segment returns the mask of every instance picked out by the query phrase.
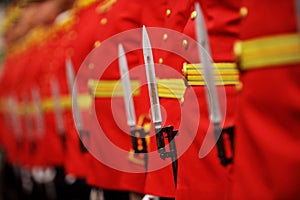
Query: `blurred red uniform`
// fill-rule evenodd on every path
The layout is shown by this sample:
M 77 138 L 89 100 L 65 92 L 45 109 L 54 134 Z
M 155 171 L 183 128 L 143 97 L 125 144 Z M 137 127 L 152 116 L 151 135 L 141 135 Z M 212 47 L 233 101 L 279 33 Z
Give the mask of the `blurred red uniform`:
M 184 59 L 178 55 L 170 53 L 181 47 L 181 43 L 180 38 L 183 36 L 178 34 L 182 32 L 188 20 L 190 13 L 190 0 L 182 1 L 166 1 L 161 10 L 154 14 L 163 17 L 163 24 L 156 24 L 155 26 L 163 29 L 152 30 L 148 30 L 153 51 L 157 82 L 158 84 L 158 92 L 160 103 L 164 109 L 162 109 L 163 123 L 163 127 L 170 126 L 174 126 L 174 130 L 178 130 L 180 125 L 181 109 L 181 102 L 186 88 L 181 73 L 182 64 Z M 145 193 L 163 197 L 167 197 L 171 198 L 175 197 L 175 186 L 170 157 L 163 161 L 159 156 L 158 151 L 156 155 L 149 163 L 149 166 L 162 165 L 166 167 L 147 173 L 145 189 Z M 150 146 L 153 152 L 157 149 L 156 138 L 152 137 L 150 141 Z M 178 136 L 175 137 L 175 143 L 179 140 Z M 168 145 L 167 141 L 164 142 Z
M 10 53 L 12 53 L 4 58 L 2 75 L 1 76 L 1 110 L 2 114 L 1 127 L 2 146 L 3 146 L 8 162 L 12 164 L 16 164 L 18 162 L 18 158 L 17 149 L 18 151 L 17 142 L 16 144 L 17 140 L 14 130 L 13 124 L 11 118 L 12 115 L 11 110 L 7 109 L 9 96 L 11 95 L 11 83 L 10 81 L 13 73 L 17 71 L 17 67 L 12 69 L 10 66 L 18 66 L 16 62 L 21 60 L 19 59 L 14 59 L 23 54 L 14 52 L 14 55 L 11 51 Z
M 217 155 L 217 150 L 215 146 L 204 158 L 199 158 L 199 152 L 202 145 L 207 134 L 212 134 L 213 128 L 210 126 L 208 104 L 204 84 L 201 79 L 194 81 L 188 77 L 194 74 L 190 73 L 188 65 L 186 68 L 186 76 L 188 83 L 193 87 L 188 88 L 185 97 L 185 101 L 183 107 L 183 118 L 188 124 L 183 123 L 182 132 L 187 137 L 194 137 L 190 134 L 194 131 L 191 127 L 194 127 L 189 123 L 196 123 L 191 120 L 200 117 L 199 124 L 196 136 L 191 145 L 179 160 L 179 173 L 178 186 L 176 194 L 176 199 L 197 199 L 201 198 L 212 199 L 225 199 L 228 194 L 230 165 L 226 167 L 222 166 Z M 219 74 L 217 78 L 223 79 L 218 83 L 219 99 L 221 110 L 223 129 L 230 127 L 235 125 L 234 118 L 235 116 L 237 97 L 236 87 L 239 83 L 237 70 L 234 62 L 233 49 L 233 43 L 237 40 L 238 36 L 240 18 L 239 11 L 240 2 L 230 0 L 225 2 L 211 1 L 199 1 L 204 18 L 208 34 L 213 64 Z M 197 48 L 189 43 L 193 42 L 188 38 L 183 41 L 183 46 L 195 56 L 190 58 L 192 62 L 198 62 L 199 60 Z M 195 22 L 193 19 L 197 13 L 193 10 L 190 20 L 185 28 L 184 33 L 195 39 Z M 193 102 L 193 91 L 196 94 L 200 111 L 197 111 Z M 221 92 L 223 86 L 225 91 Z
M 300 42 L 296 24 L 295 0 L 273 2 L 268 0 L 258 2 L 252 1 L 243 1 L 244 6 L 241 10 L 244 16 L 241 29 L 240 38 L 242 42 L 236 45 L 236 55 L 240 62 L 241 78 L 243 85 L 239 100 L 239 111 L 237 116 L 236 141 L 236 149 L 232 195 L 231 199 L 298 199 L 300 195 L 299 189 L 300 173 L 299 169 L 300 161 L 299 148 L 300 144 L 299 125 L 300 116 L 299 95 L 300 84 L 299 80 L 300 70 Z
M 54 50 L 53 58 L 49 65 L 50 70 L 47 74 L 48 78 L 48 91 L 50 88 L 50 84 L 55 78 L 59 83 L 60 95 L 63 113 L 66 138 L 65 143 L 65 154 L 64 166 L 67 174 L 72 174 L 79 178 L 85 177 L 88 170 L 88 167 L 85 161 L 85 154 L 80 148 L 80 141 L 78 133 L 74 126 L 72 111 L 71 97 L 70 95 L 66 71 L 66 59 L 68 58 L 72 60 L 75 73 L 76 73 L 87 54 L 94 48 L 94 44 L 96 39 L 97 27 L 95 24 L 99 21 L 100 15 L 96 10 L 99 3 L 100 2 L 96 0 L 90 1 L 75 1 L 73 8 L 66 13 L 66 17 L 62 17 L 61 22 L 58 22 L 54 29 L 57 29 L 55 35 L 53 36 L 52 47 Z M 79 109 L 87 109 L 88 107 L 87 102 L 81 97 L 85 95 L 79 95 L 80 101 Z
M 44 137 L 46 133 L 46 122 L 43 114 L 41 120 L 43 120 L 44 128 L 38 132 L 38 125 L 37 116 L 35 112 L 33 112 L 33 107 L 37 102 L 34 102 L 32 95 L 32 89 L 36 89 L 40 93 L 36 80 L 37 74 L 43 65 L 43 62 L 47 62 L 48 55 L 47 50 L 44 45 L 47 43 L 46 36 L 49 29 L 45 27 L 39 27 L 32 30 L 28 35 L 31 41 L 26 51 L 28 55 L 23 57 L 26 60 L 21 67 L 22 69 L 19 75 L 19 79 L 25 84 L 19 84 L 19 86 L 14 88 L 18 95 L 20 100 L 19 102 L 22 104 L 23 113 L 21 116 L 23 123 L 23 130 L 26 136 L 25 144 L 27 148 L 25 152 L 26 158 L 24 164 L 31 168 L 35 166 L 48 166 L 48 157 L 45 156 L 47 149 L 50 147 L 44 144 Z M 35 105 L 39 107 L 42 112 L 42 105 Z M 30 70 L 28 70 L 28 66 L 30 66 Z M 33 56 L 36 59 L 32 59 Z
M 195 39 L 195 19 L 197 14 L 194 10 L 193 1 L 185 1 L 178 11 L 170 9 L 166 11 L 166 20 L 165 27 L 182 32 L 187 35 L 178 35 L 174 40 L 175 34 L 169 33 L 162 35 L 163 42 L 162 47 L 170 50 L 170 52 L 158 54 L 158 62 L 164 64 L 173 68 L 180 73 L 183 65 L 183 74 L 187 80 L 187 84 L 191 86 L 187 88 L 181 106 L 175 109 L 174 100 L 162 98 L 160 100 L 167 110 L 167 114 L 173 117 L 168 123 L 179 127 L 179 134 L 176 138 L 177 148 L 179 154 L 178 177 L 176 193 L 176 199 L 198 199 L 202 197 L 209 199 L 219 199 L 226 198 L 228 190 L 229 176 L 228 169 L 221 165 L 215 148 L 204 158 L 200 159 L 198 155 L 204 139 L 208 131 L 213 131 L 209 126 L 209 119 L 204 84 L 202 76 L 194 72 L 197 68 L 192 64 L 199 63 L 200 60 Z M 222 3 L 213 1 L 207 2 L 200 1 L 209 37 L 210 47 L 212 54 L 212 58 L 216 67 L 222 75 L 223 82 L 220 84 L 225 86 L 225 92 L 220 98 L 221 107 L 226 109 L 226 117 L 223 128 L 226 128 L 234 125 L 234 118 L 236 99 L 236 84 L 238 84 L 238 74 L 234 63 L 234 57 L 232 51 L 234 42 L 238 36 L 238 27 L 240 19 L 239 10 L 239 2 L 227 1 Z M 227 67 L 232 74 L 220 69 Z M 226 96 L 226 101 L 222 100 Z
M 145 174 L 140 171 L 145 167 L 142 163 L 138 164 L 128 158 L 132 147 L 130 136 L 125 133 L 119 126 L 129 130 L 129 128 L 126 123 L 125 107 L 124 103 L 123 96 L 117 97 L 112 96 L 114 87 L 120 78 L 118 63 L 117 60 L 107 66 L 103 66 L 103 62 L 105 62 L 107 57 L 118 59 L 118 42 L 112 42 L 111 45 L 105 46 L 102 52 L 97 59 L 90 61 L 89 65 L 102 68 L 107 67 L 100 78 L 99 86 L 103 88 L 108 94 L 101 93 L 95 94 L 95 107 L 98 120 L 105 136 L 109 138 L 110 142 L 117 147 L 123 149 L 126 153 L 121 156 L 112 152 L 104 147 L 101 141 L 106 138 L 101 138 L 100 133 L 91 133 L 90 141 L 98 148 L 93 150 L 96 155 L 97 159 L 102 158 L 101 161 L 91 157 L 90 161 L 92 166 L 87 179 L 90 184 L 104 189 L 132 191 L 143 193 Z M 141 28 L 141 15 L 143 2 L 139 1 L 126 1 L 120 0 L 108 6 L 105 5 L 107 3 L 100 4 L 98 9 L 101 10 L 108 7 L 107 13 L 99 20 L 100 28 L 97 44 L 100 44 L 100 50 L 105 40 L 124 31 L 136 28 Z M 123 43 L 125 49 L 130 48 L 140 48 L 140 42 L 139 35 L 136 36 Z M 139 64 L 139 53 L 134 52 L 127 55 L 128 67 L 131 68 Z M 111 161 L 118 162 L 120 167 L 125 166 L 133 172 L 125 172 L 117 166 L 106 166 Z M 117 122 L 113 115 L 112 106 L 118 110 L 118 114 L 123 117 Z M 138 119 L 141 114 L 143 114 L 143 110 L 136 105 L 135 111 Z M 102 81 L 114 86 L 110 87 L 101 84 Z M 135 173 L 135 168 L 139 169 L 140 173 Z M 93 74 L 93 67 L 89 69 Z M 134 95 L 134 102 L 138 97 Z M 111 102 L 117 102 L 113 106 Z M 144 105 L 144 110 L 148 107 Z M 136 77 L 130 77 L 133 79 Z
M 166 2 L 156 2 L 148 3 L 144 1 L 131 1 L 130 4 L 125 1 L 119 1 L 112 6 L 105 17 L 101 21 L 103 28 L 100 34 L 100 40 L 102 41 L 123 31 L 135 28 L 141 28 L 143 24 L 147 27 L 152 26 L 163 27 L 164 21 L 164 14 L 166 10 Z M 94 160 L 96 173 L 92 173 L 88 180 L 91 184 L 107 189 L 126 190 L 149 193 L 164 196 L 174 196 L 174 185 L 172 182 L 172 172 L 170 169 L 169 174 L 159 174 L 159 179 L 145 184 L 145 173 L 131 173 L 123 172 L 107 167 L 104 163 L 100 163 Z M 120 163 L 120 165 L 128 166 L 128 168 L 139 168 L 144 167 L 136 165 L 133 160 L 127 161 L 130 152 L 132 148 L 130 137 L 115 125 L 115 120 L 112 115 L 111 104 L 112 101 L 118 101 L 120 106 L 118 110 L 125 117 L 125 107 L 122 98 L 119 99 L 109 96 L 96 97 L 95 103 L 99 122 L 109 140 L 129 153 L 123 159 L 126 163 Z M 140 94 L 134 97 L 137 122 L 140 117 L 148 115 L 149 109 L 149 105 L 148 90 L 146 85 L 141 85 Z M 115 62 L 107 68 L 100 80 L 100 85 L 103 80 L 112 82 L 120 79 L 118 64 Z M 141 51 L 137 51 L 127 55 L 130 70 L 135 68 L 135 67 L 144 63 Z M 123 44 L 126 49 L 135 48 L 142 49 L 141 41 L 142 35 L 140 30 L 133 40 L 127 39 Z M 145 77 L 141 75 L 145 72 L 143 67 L 141 73 L 131 73 L 131 79 L 137 79 L 144 83 Z M 158 156 L 155 138 L 154 136 L 149 149 Z M 112 53 L 117 59 L 117 43 L 114 47 L 107 49 L 106 54 Z M 118 156 L 112 153 L 108 159 L 112 159 L 119 160 Z M 120 123 L 123 127 L 127 127 L 125 118 Z M 108 154 L 107 149 L 102 149 L 102 156 L 105 157 L 104 154 Z M 170 177 L 170 183 L 161 176 Z M 148 169 L 151 168 L 152 161 L 150 157 Z M 127 6 L 128 10 L 123 10 L 124 6 Z M 147 179 L 151 176 L 152 172 L 148 174 Z M 99 67 L 95 62 L 91 64 Z M 166 181 L 167 185 L 161 181 Z M 121 24 L 116 27 L 115 24 Z M 153 13 L 159 13 L 157 15 Z

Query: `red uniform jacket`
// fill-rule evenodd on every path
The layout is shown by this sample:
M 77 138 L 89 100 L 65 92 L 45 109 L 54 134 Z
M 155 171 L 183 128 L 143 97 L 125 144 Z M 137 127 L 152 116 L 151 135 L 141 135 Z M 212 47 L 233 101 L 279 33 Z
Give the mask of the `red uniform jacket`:
M 178 183 L 176 193 L 176 199 L 200 199 L 202 194 L 204 198 L 208 198 L 212 199 L 225 198 L 228 191 L 228 170 L 220 165 L 215 148 L 204 158 L 198 158 L 199 151 L 209 127 L 209 118 L 204 86 L 192 86 L 187 88 L 182 106 L 173 99 L 161 98 L 161 104 L 166 108 L 168 115 L 172 118 L 167 119 L 167 123 L 175 125 L 179 128 L 179 135 L 176 137 L 177 149 L 179 156 Z M 195 14 L 193 8 L 193 1 L 183 3 L 179 10 L 171 10 L 166 12 L 166 22 L 165 27 L 180 31 L 188 35 L 177 35 L 170 32 L 166 34 L 162 35 L 162 47 L 170 51 L 166 53 L 160 52 L 156 53 L 157 62 L 175 69 L 180 75 L 184 62 L 189 63 L 199 63 L 198 51 L 195 40 Z M 228 1 L 223 3 L 217 2 L 204 2 L 200 1 L 209 37 L 210 46 L 212 53 L 212 58 L 214 62 L 234 62 L 234 56 L 232 52 L 234 42 L 237 38 L 238 34 L 238 26 L 240 18 L 239 13 L 239 2 Z M 226 120 L 222 122 L 225 127 L 234 125 L 234 106 L 236 103 L 236 86 L 233 84 L 225 86 L 220 101 L 223 112 L 222 113 Z M 158 73 L 160 78 L 179 78 L 166 73 Z M 169 175 L 169 183 L 169 188 L 172 188 L 171 172 Z M 148 179 L 155 180 L 153 176 Z M 159 194 L 163 196 L 163 191 Z M 157 176 L 156 181 L 160 180 Z M 169 192 L 164 194 L 173 194 Z M 171 38 L 176 36 L 176 39 Z M 212 131 L 211 126 L 209 131 Z M 170 172 L 170 165 L 168 171 Z M 222 100 L 226 98 L 226 101 Z
M 266 0 L 261 2 L 249 1 L 243 1 L 244 8 L 243 9 L 244 16 L 240 36 L 241 40 L 245 42 L 251 40 L 256 47 L 255 52 L 258 52 L 256 58 L 250 57 L 247 59 L 243 57 L 243 52 L 252 48 L 246 46 L 242 47 L 240 56 L 241 70 L 245 67 L 249 61 L 256 61 L 260 59 L 263 63 L 252 69 L 253 65 L 248 65 L 249 69 L 241 73 L 241 79 L 243 87 L 240 93 L 239 111 L 237 117 L 236 157 L 235 162 L 233 182 L 232 199 L 296 199 L 300 197 L 298 186 L 300 175 L 298 168 L 300 164 L 300 157 L 298 151 L 300 143 L 299 130 L 299 93 L 300 85 L 299 78 L 300 70 L 299 47 L 299 36 L 297 30 L 295 8 L 296 1 L 277 1 L 275 4 L 270 1 Z M 294 47 L 299 58 L 291 62 L 284 61 L 290 56 L 277 56 L 284 55 L 285 50 L 291 50 L 292 53 Z M 290 35 L 295 35 L 296 41 L 291 43 L 297 46 L 291 46 Z M 265 55 L 271 52 L 270 59 Z M 275 37 L 288 38 L 279 40 Z M 261 46 L 259 41 L 265 41 Z M 276 45 L 270 49 L 270 44 Z M 281 45 L 287 45 L 284 49 Z

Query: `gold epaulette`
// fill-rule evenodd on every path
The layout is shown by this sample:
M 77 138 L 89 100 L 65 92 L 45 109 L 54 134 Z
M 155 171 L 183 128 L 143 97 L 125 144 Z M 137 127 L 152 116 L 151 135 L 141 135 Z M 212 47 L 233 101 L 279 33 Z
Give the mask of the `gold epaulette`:
M 216 85 L 235 85 L 239 84 L 239 73 L 237 67 L 235 63 L 213 63 L 215 79 L 216 81 Z M 185 78 L 186 78 L 188 85 L 197 86 L 203 86 L 206 84 L 205 83 L 202 70 L 202 64 L 200 63 L 194 64 L 190 64 L 184 63 L 182 71 Z
M 77 0 L 74 4 L 74 6 L 68 11 L 66 11 L 66 17 L 57 23 L 52 26 L 52 30 L 51 33 L 54 34 L 62 30 L 69 30 L 74 24 L 76 20 L 76 15 L 77 13 L 93 4 L 99 2 L 99 7 L 97 7 L 97 11 L 100 7 L 101 12 L 105 12 L 117 1 L 115 0 L 104 0 L 102 3 L 101 0 Z
M 9 8 L 6 15 L 4 19 L 1 23 L 1 33 L 4 33 L 8 31 L 19 17 L 20 17 L 21 12 L 21 8 L 19 6 L 15 6 L 10 8 Z
M 7 50 L 8 57 L 10 56 L 14 56 L 23 52 L 24 52 L 33 45 L 39 45 L 43 44 L 50 33 L 50 27 L 46 26 L 38 26 L 29 31 L 22 39 L 16 42 L 8 47 Z
M 100 0 L 77 0 L 74 5 L 73 8 L 74 11 L 76 12 L 85 8 L 93 4 L 93 3 L 100 2 Z
M 74 25 L 76 18 L 76 13 L 77 13 L 83 9 L 84 9 L 93 4 L 99 1 L 100 2 L 99 0 L 77 0 L 71 9 L 60 14 L 65 14 L 64 18 L 63 18 L 59 21 L 53 25 L 52 29 L 52 33 L 54 34 L 62 30 L 68 30 Z
M 116 0 L 104 0 L 97 8 L 98 13 L 104 13 L 108 11 L 111 7 L 113 5 L 118 1 Z
M 26 38 L 25 39 L 25 45 L 28 46 L 37 44 L 41 44 L 49 37 L 50 31 L 50 26 L 38 26 L 34 28 L 28 33 Z
M 69 30 L 74 25 L 75 21 L 75 14 L 73 10 L 68 10 L 63 13 L 64 15 L 61 19 L 52 25 L 51 28 L 50 35 L 54 35 L 60 31 L 63 30 Z
M 300 38 L 298 33 L 293 34 L 289 34 L 273 36 L 258 38 L 240 42 L 236 42 L 234 49 L 235 54 L 239 62 L 239 66 L 241 70 L 248 70 L 267 67 L 274 66 L 279 66 L 289 64 L 293 64 L 300 63 Z

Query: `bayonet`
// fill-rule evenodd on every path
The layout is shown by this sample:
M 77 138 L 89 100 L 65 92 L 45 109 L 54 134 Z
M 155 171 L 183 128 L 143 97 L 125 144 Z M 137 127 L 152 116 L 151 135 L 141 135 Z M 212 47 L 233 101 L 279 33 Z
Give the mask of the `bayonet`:
M 217 141 L 218 156 L 221 160 L 221 164 L 225 166 L 232 162 L 232 158 L 227 158 L 225 150 L 223 138 L 221 134 L 222 132 L 226 133 L 226 129 L 222 130 L 220 126 L 221 120 L 222 119 L 221 114 L 219 100 L 216 86 L 215 81 L 213 69 L 213 65 L 211 60 L 211 56 L 209 44 L 208 37 L 204 20 L 200 7 L 199 3 L 195 3 L 195 9 L 197 14 L 196 17 L 196 35 L 197 41 L 201 44 L 198 47 L 198 51 L 202 64 L 202 68 L 204 79 L 206 83 L 205 85 L 206 91 L 206 98 L 208 103 L 209 111 L 210 116 L 209 117 L 214 126 L 214 136 Z M 232 127 L 229 129 L 232 130 Z
M 17 99 L 15 96 L 10 96 L 8 99 L 8 105 L 10 109 L 10 119 L 11 119 L 14 132 L 17 139 L 18 143 L 21 143 L 22 141 L 22 135 L 21 122 L 19 114 L 19 107 Z
M 137 128 L 136 125 L 135 109 L 134 107 L 132 95 L 132 91 L 130 83 L 130 78 L 126 56 L 122 44 L 119 44 L 118 47 L 119 63 L 119 67 L 121 78 L 122 85 L 124 93 L 124 99 L 127 118 L 127 123 L 130 128 L 131 137 L 134 153 L 143 153 L 144 159 L 145 170 L 147 171 L 148 162 L 147 147 L 146 138 L 146 134 L 143 128 L 141 127 Z M 142 146 L 141 150 L 138 148 L 138 140 L 141 140 Z
M 72 96 L 72 102 L 73 108 L 72 106 L 74 118 L 75 124 L 78 130 L 82 130 L 82 121 L 79 106 L 78 102 L 77 87 L 75 84 L 75 75 L 72 62 L 70 59 L 66 59 L 66 65 L 67 77 L 68 81 L 69 91 Z
M 152 51 L 149 38 L 146 29 L 144 25 L 143 27 L 143 52 L 146 71 L 147 81 L 150 100 L 151 106 L 151 110 L 152 120 L 154 124 L 155 127 L 156 137 L 158 148 L 159 153 L 164 153 L 165 151 L 164 137 L 162 133 L 159 132 L 162 128 L 162 119 L 159 100 L 156 81 L 154 63 L 153 58 Z
M 172 126 L 162 127 L 162 118 L 161 114 L 159 98 L 157 88 L 156 77 L 153 58 L 151 45 L 149 37 L 145 26 L 143 26 L 143 50 L 144 60 L 146 71 L 147 82 L 148 86 L 148 90 L 150 98 L 151 108 L 152 121 L 153 121 L 155 127 L 156 139 L 158 150 L 160 157 L 164 160 L 169 157 L 170 157 L 172 161 L 172 165 L 174 182 L 176 188 L 177 182 L 177 167 L 178 169 L 177 153 L 175 141 L 175 137 L 178 133 L 178 131 L 174 131 Z M 164 132 L 168 139 L 170 152 L 166 151 L 164 138 Z
M 131 88 L 129 75 L 127 62 L 123 47 L 120 43 L 118 47 L 119 63 L 119 68 L 121 76 L 121 80 L 124 93 L 124 99 L 126 110 L 127 120 L 127 124 L 128 124 L 130 128 L 135 128 L 136 124 L 135 110 L 134 107 L 132 96 L 132 92 Z
M 60 93 L 59 86 L 58 82 L 56 78 L 53 78 L 50 83 L 53 103 L 54 107 L 55 120 L 57 129 L 57 131 L 61 139 L 62 143 L 62 144 L 65 148 L 66 144 L 66 139 L 65 128 L 64 123 L 62 110 L 60 100 Z
M 213 69 L 213 65 L 211 61 L 211 56 L 209 44 L 208 40 L 208 36 L 206 30 L 203 17 L 198 3 L 196 3 L 195 7 L 197 15 L 196 16 L 196 31 L 197 39 L 201 46 L 199 46 L 199 51 L 202 64 L 203 75 L 206 83 L 205 85 L 206 89 L 206 95 L 210 113 L 210 120 L 214 123 L 219 124 L 221 120 L 221 115 L 220 108 L 218 100 L 218 96 L 215 84 L 215 81 Z
M 30 144 L 30 152 L 34 152 L 35 151 L 37 146 L 36 145 L 35 139 L 33 133 L 32 120 L 31 122 L 30 110 L 29 112 L 30 108 L 28 98 L 26 94 L 23 94 L 22 99 L 22 109 L 23 109 L 25 125 L 26 129 L 26 133 L 27 133 Z
M 37 88 L 33 88 L 31 91 L 32 96 L 32 100 L 34 112 L 33 112 L 35 116 L 36 129 L 37 131 L 40 135 L 42 138 L 42 136 L 45 132 L 44 118 L 43 117 L 42 106 L 40 94 L 38 89 Z
M 70 59 L 66 59 L 66 67 L 67 77 L 68 81 L 69 91 L 72 97 L 72 107 L 75 125 L 79 133 L 80 141 L 80 147 L 82 151 L 82 152 L 86 152 L 87 150 L 84 145 L 82 139 L 84 135 L 88 135 L 89 133 L 83 129 L 82 119 L 78 102 L 78 96 L 77 87 L 75 83 L 75 75 L 73 65 Z

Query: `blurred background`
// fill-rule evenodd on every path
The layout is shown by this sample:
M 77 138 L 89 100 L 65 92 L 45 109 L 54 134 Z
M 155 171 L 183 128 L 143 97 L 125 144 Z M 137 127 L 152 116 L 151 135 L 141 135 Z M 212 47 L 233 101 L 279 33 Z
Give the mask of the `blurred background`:
M 4 48 L 5 50 L 4 44 L 3 33 L 2 35 L 3 24 L 5 13 L 6 12 L 8 7 L 11 2 L 10 0 L 1 0 L 0 3 L 0 18 L 1 26 L 0 45 L 0 77 L 2 73 L 2 64 L 4 53 Z M 5 157 L 4 152 L 1 145 L 0 150 L 0 195 L 0 200 L 3 200 L 4 198 L 3 183 L 4 185 L 4 171 Z

